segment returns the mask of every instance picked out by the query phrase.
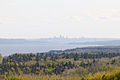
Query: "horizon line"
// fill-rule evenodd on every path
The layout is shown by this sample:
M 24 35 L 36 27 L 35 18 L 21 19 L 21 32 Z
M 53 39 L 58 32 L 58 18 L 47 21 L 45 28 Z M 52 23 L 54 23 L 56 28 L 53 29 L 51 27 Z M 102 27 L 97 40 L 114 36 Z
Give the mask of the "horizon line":
M 67 37 L 61 36 L 63 37 L 57 36 L 59 37 L 47 37 L 35 38 L 18 38 L 10 37 L 12 38 L 7 37 L 9 38 L 5 37 L 1 37 L 0 39 L 83 39 L 87 38 L 92 39 L 120 39 L 120 38 L 110 37 L 109 38 L 107 37 L 108 38 L 102 37 Z

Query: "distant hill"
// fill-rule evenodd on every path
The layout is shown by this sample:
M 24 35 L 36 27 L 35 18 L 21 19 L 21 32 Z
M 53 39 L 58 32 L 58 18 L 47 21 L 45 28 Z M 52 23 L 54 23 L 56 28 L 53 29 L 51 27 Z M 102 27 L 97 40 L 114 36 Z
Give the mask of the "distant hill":
M 0 39 L 0 44 L 19 44 L 23 43 L 28 42 L 27 40 L 23 39 Z
M 96 47 L 92 46 L 94 47 L 88 47 L 76 48 L 72 49 L 60 50 L 52 50 L 48 52 L 45 53 L 48 54 L 54 54 L 58 53 L 56 54 L 67 53 L 88 53 L 93 54 L 93 53 L 97 54 L 103 50 L 105 53 L 118 52 L 119 54 L 120 50 L 120 46 L 94 46 Z
M 41 38 L 41 39 L 0 39 L 0 52 L 3 56 L 6 56 L 11 54 L 14 54 L 14 53 L 37 53 L 37 52 L 47 52 L 47 51 L 54 52 L 49 50 L 60 50 L 60 51 L 57 51 L 57 52 L 61 52 L 61 50 L 65 50 L 65 49 L 72 49 L 72 48 L 76 48 L 77 46 L 79 49 L 80 47 L 88 47 L 88 46 L 120 46 L 120 39 L 114 39 L 114 38 L 113 39 L 112 38 L 63 38 L 62 36 L 61 38 Z M 54 51 L 56 53 L 56 51 Z M 70 51 L 70 52 L 72 52 Z
M 76 42 L 70 43 L 68 44 L 75 45 L 98 45 L 111 46 L 120 46 L 120 40 L 109 40 L 107 41 L 97 41 L 85 42 Z
M 62 37 L 58 38 L 47 38 L 33 39 L 2 39 L 1 37 L 0 42 L 0 44 L 42 44 L 40 43 L 44 44 L 48 43 L 47 44 L 51 43 L 52 44 L 57 43 L 70 44 L 74 45 L 73 44 L 81 45 L 79 44 L 86 45 L 105 45 L 103 44 L 108 45 L 118 45 L 120 41 L 120 39 L 110 38 L 67 38 Z

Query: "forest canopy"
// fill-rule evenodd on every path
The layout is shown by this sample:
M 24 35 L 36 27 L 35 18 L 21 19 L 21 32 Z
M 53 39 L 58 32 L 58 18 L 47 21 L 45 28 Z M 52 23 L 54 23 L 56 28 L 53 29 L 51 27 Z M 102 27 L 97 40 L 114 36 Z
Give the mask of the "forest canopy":
M 0 74 L 3 75 L 9 75 L 13 76 L 17 75 L 19 77 L 22 75 L 24 75 L 24 79 L 26 74 L 28 76 L 32 75 L 36 76 L 35 75 L 39 77 L 40 76 L 52 76 L 54 75 L 64 77 L 71 76 L 75 77 L 79 77 L 83 79 L 85 79 L 81 77 L 89 76 L 93 76 L 97 73 L 104 73 L 108 72 L 108 73 L 112 74 L 111 72 L 116 70 L 119 71 L 120 71 L 120 48 L 118 47 L 88 47 L 84 48 L 79 48 L 63 50 L 54 50 L 44 53 L 37 53 L 35 54 L 31 53 L 21 54 L 23 53 L 8 55 L 10 56 L 4 57 L 0 56 L 0 63 L 1 61 L 0 68 Z

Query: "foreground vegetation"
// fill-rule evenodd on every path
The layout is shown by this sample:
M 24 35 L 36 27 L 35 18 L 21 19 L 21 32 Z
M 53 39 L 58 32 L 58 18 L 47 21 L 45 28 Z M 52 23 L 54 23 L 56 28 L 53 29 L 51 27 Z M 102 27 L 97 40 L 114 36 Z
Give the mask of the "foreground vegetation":
M 118 47 L 89 47 L 85 48 L 80 48 L 72 49 L 61 51 L 50 51 L 46 53 L 40 53 L 34 54 L 30 53 L 26 54 L 14 54 L 7 57 L 3 57 L 3 59 L 1 55 L 0 60 L 1 64 L 0 65 L 0 74 L 1 74 L 0 78 L 4 80 L 120 80 L 120 48 Z
M 54 76 L 56 75 L 50 76 L 45 76 L 31 75 L 21 75 L 17 76 L 19 75 L 12 77 L 14 76 L 2 76 L 2 78 L 5 78 L 1 80 L 120 80 L 120 70 L 114 70 L 110 72 L 98 72 L 93 75 L 90 74 L 90 75 L 82 77 L 76 76 Z

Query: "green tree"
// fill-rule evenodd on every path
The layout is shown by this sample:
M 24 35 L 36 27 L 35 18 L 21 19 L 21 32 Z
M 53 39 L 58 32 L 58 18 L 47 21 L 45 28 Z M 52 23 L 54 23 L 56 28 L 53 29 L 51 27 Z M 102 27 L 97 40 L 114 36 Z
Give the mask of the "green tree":
M 2 55 L 0 53 L 0 65 L 2 62 Z

